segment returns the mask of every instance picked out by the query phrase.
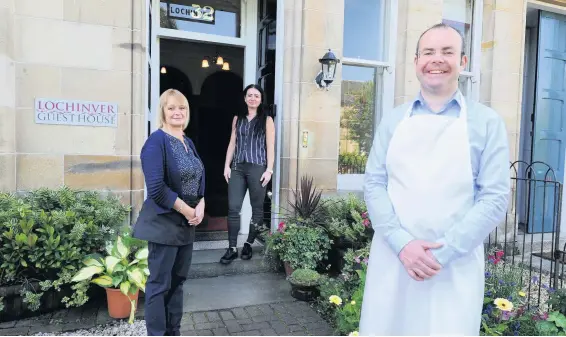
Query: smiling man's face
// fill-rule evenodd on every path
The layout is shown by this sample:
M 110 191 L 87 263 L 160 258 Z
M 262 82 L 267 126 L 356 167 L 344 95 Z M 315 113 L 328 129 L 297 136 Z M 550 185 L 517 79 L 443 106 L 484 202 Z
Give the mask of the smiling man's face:
M 416 74 L 421 84 L 422 89 L 432 93 L 444 93 L 450 91 L 455 91 L 458 85 L 458 79 L 461 71 L 465 69 L 467 62 L 467 56 L 462 56 L 462 40 L 460 35 L 454 30 L 450 28 L 441 27 L 432 29 L 427 32 L 422 36 L 419 44 L 418 53 L 415 58 L 415 66 Z

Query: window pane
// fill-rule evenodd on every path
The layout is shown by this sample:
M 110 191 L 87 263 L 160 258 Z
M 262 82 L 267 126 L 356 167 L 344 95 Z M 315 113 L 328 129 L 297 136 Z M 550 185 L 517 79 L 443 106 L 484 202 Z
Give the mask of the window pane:
M 471 86 L 470 81 L 471 83 L 471 78 L 467 76 L 460 76 L 459 81 L 459 88 L 463 95 L 463 96 L 468 97 L 471 95 Z
M 343 65 L 343 79 L 341 85 L 341 104 L 340 127 L 339 158 L 339 174 L 359 174 L 364 173 L 367 160 L 367 156 L 370 152 L 376 125 L 377 126 L 379 113 L 375 113 L 381 109 L 381 105 L 380 101 L 376 99 L 376 92 L 381 92 L 380 82 L 382 69 Z
M 182 0 L 165 0 L 161 2 L 161 27 L 166 28 L 187 31 L 210 34 L 233 37 L 240 37 L 241 4 L 241 0 L 200 0 L 196 1 Z
M 384 0 L 345 0 L 344 19 L 344 41 L 343 45 L 344 51 L 344 57 L 379 61 L 383 60 L 384 30 L 383 26 L 384 18 Z
M 465 46 L 465 52 L 471 62 L 473 20 L 473 7 L 472 0 L 444 0 L 443 7 L 443 23 L 450 25 L 459 31 L 464 36 Z M 469 61 L 466 70 L 470 70 L 470 63 Z

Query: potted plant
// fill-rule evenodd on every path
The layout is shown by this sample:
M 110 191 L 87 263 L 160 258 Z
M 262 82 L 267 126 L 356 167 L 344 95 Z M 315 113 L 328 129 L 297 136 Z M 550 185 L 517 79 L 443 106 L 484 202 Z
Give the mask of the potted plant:
M 106 252 L 109 254 L 104 258 L 98 254 L 94 254 L 87 256 L 83 262 L 85 266 L 73 277 L 72 281 L 77 282 L 89 280 L 93 283 L 105 288 L 107 296 L 108 310 L 110 317 L 120 319 L 129 317 L 129 323 L 133 323 L 135 312 L 137 308 L 137 302 L 140 289 L 145 292 L 145 286 L 149 272 L 147 259 L 148 257 L 148 251 L 147 247 L 141 248 L 135 252 L 133 252 L 127 240 L 123 240 L 119 235 L 116 241 L 106 246 Z M 133 254 L 133 260 L 130 259 Z
M 295 298 L 302 301 L 311 301 L 315 299 L 319 294 L 318 290 L 318 286 L 320 281 L 320 274 L 314 270 L 306 269 L 296 269 L 288 278 L 288 280 L 292 286 L 291 295 Z
M 294 223 L 288 224 L 281 223 L 278 230 L 269 237 L 267 249 L 277 255 L 279 259 L 283 262 L 287 276 L 290 276 L 293 271 L 300 268 L 307 269 L 316 269 L 323 260 L 327 258 L 327 254 L 331 246 L 331 242 L 326 233 L 321 227 L 300 226 Z

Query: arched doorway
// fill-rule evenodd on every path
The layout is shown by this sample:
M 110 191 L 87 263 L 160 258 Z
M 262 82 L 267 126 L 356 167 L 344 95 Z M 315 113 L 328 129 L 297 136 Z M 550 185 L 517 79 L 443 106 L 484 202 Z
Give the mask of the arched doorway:
M 227 230 L 226 218 L 228 213 L 227 184 L 223 176 L 224 165 L 227 148 L 230 140 L 232 120 L 237 111 L 244 107 L 243 91 L 243 79 L 238 75 L 232 72 L 218 71 L 209 75 L 204 81 L 200 90 L 198 120 L 198 128 L 192 138 L 197 139 L 196 146 L 205 166 L 206 172 L 206 187 L 205 198 L 207 202 L 207 213 L 210 217 L 208 221 L 196 229 L 203 230 Z

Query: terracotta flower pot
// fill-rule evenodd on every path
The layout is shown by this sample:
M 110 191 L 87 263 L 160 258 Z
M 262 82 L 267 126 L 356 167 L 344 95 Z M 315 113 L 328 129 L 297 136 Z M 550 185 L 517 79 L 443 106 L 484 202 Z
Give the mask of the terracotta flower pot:
M 120 289 L 106 288 L 108 307 L 109 316 L 116 319 L 128 318 L 130 316 L 131 308 L 131 304 L 130 299 L 135 301 L 135 306 L 137 311 L 137 309 L 139 290 L 134 294 L 131 294 L 127 296 L 121 293 Z

